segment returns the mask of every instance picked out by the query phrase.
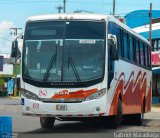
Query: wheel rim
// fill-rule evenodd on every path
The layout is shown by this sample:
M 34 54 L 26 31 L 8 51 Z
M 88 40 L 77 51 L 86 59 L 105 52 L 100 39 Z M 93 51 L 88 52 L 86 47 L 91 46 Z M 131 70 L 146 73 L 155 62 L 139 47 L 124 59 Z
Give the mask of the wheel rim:
M 41 117 L 41 122 L 44 123 L 45 122 L 45 118 L 43 117 Z
M 144 118 L 144 113 L 141 113 L 141 120 L 145 119 Z

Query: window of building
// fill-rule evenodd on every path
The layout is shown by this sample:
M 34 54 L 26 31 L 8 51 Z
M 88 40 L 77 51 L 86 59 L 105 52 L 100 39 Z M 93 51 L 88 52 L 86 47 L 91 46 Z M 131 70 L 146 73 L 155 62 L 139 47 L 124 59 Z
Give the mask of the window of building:
M 159 52 L 160 50 L 160 40 L 157 40 L 158 50 Z

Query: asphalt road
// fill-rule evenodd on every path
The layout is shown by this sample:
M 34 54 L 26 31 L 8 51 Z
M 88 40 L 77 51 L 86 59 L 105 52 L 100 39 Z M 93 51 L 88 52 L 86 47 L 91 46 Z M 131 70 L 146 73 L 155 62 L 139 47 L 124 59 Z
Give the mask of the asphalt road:
M 142 126 L 136 126 L 122 123 L 120 127 L 117 129 L 108 129 L 104 127 L 97 123 L 78 122 L 74 121 L 55 121 L 55 126 L 51 129 L 42 129 L 40 125 L 39 118 L 40 117 L 23 116 L 21 115 L 21 111 L 20 100 L 12 99 L 6 98 L 8 99 L 1 99 L 0 97 L 0 116 L 12 116 L 13 124 L 13 131 L 15 135 L 16 138 L 17 134 L 21 137 L 36 137 L 34 138 L 40 137 L 38 138 L 43 137 L 48 138 L 46 137 L 51 137 L 60 138 L 58 137 L 73 138 L 75 137 L 80 138 L 84 137 L 91 138 L 98 137 L 102 138 L 110 135 L 110 137 L 117 137 L 119 136 L 114 134 L 124 132 L 126 133 L 135 132 L 160 132 L 160 118 L 160 112 L 157 112 L 153 111 L 149 113 L 146 113 L 144 118 L 145 118 Z M 160 137 L 160 133 L 159 134 L 158 136 Z

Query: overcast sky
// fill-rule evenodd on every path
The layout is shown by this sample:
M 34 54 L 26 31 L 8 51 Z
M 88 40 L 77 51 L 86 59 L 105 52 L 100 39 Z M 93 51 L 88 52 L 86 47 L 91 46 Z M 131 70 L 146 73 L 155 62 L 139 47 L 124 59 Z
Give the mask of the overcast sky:
M 63 0 L 0 0 L 0 53 L 10 53 L 11 48 L 11 44 L 12 36 L 9 34 L 11 33 L 10 28 L 13 27 L 19 27 L 23 28 L 22 31 L 24 31 L 25 22 L 28 17 L 33 15 L 46 14 L 57 13 L 57 11 L 56 7 L 60 5 L 61 7 L 63 4 Z M 65 0 L 68 2 L 66 3 L 67 9 L 66 7 L 67 12 L 71 13 L 76 10 L 84 10 L 89 11 L 95 13 L 110 14 L 112 11 L 112 4 L 113 0 Z M 115 0 L 116 2 L 116 14 L 120 16 L 123 16 L 128 13 L 135 10 L 149 9 L 149 5 L 151 1 L 153 5 L 153 10 L 160 10 L 160 1 L 158 0 Z

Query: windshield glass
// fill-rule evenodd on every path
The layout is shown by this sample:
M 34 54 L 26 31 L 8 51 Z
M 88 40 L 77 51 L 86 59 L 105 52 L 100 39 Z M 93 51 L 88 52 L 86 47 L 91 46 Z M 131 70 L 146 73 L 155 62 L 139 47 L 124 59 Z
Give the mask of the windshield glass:
M 105 26 L 104 22 L 79 21 L 49 21 L 45 22 L 38 22 L 28 23 L 26 29 L 24 44 L 23 57 L 23 76 L 24 78 L 40 82 L 83 82 L 95 80 L 103 77 L 104 71 L 104 59 L 105 51 L 104 47 L 105 43 L 104 41 L 105 35 Z

